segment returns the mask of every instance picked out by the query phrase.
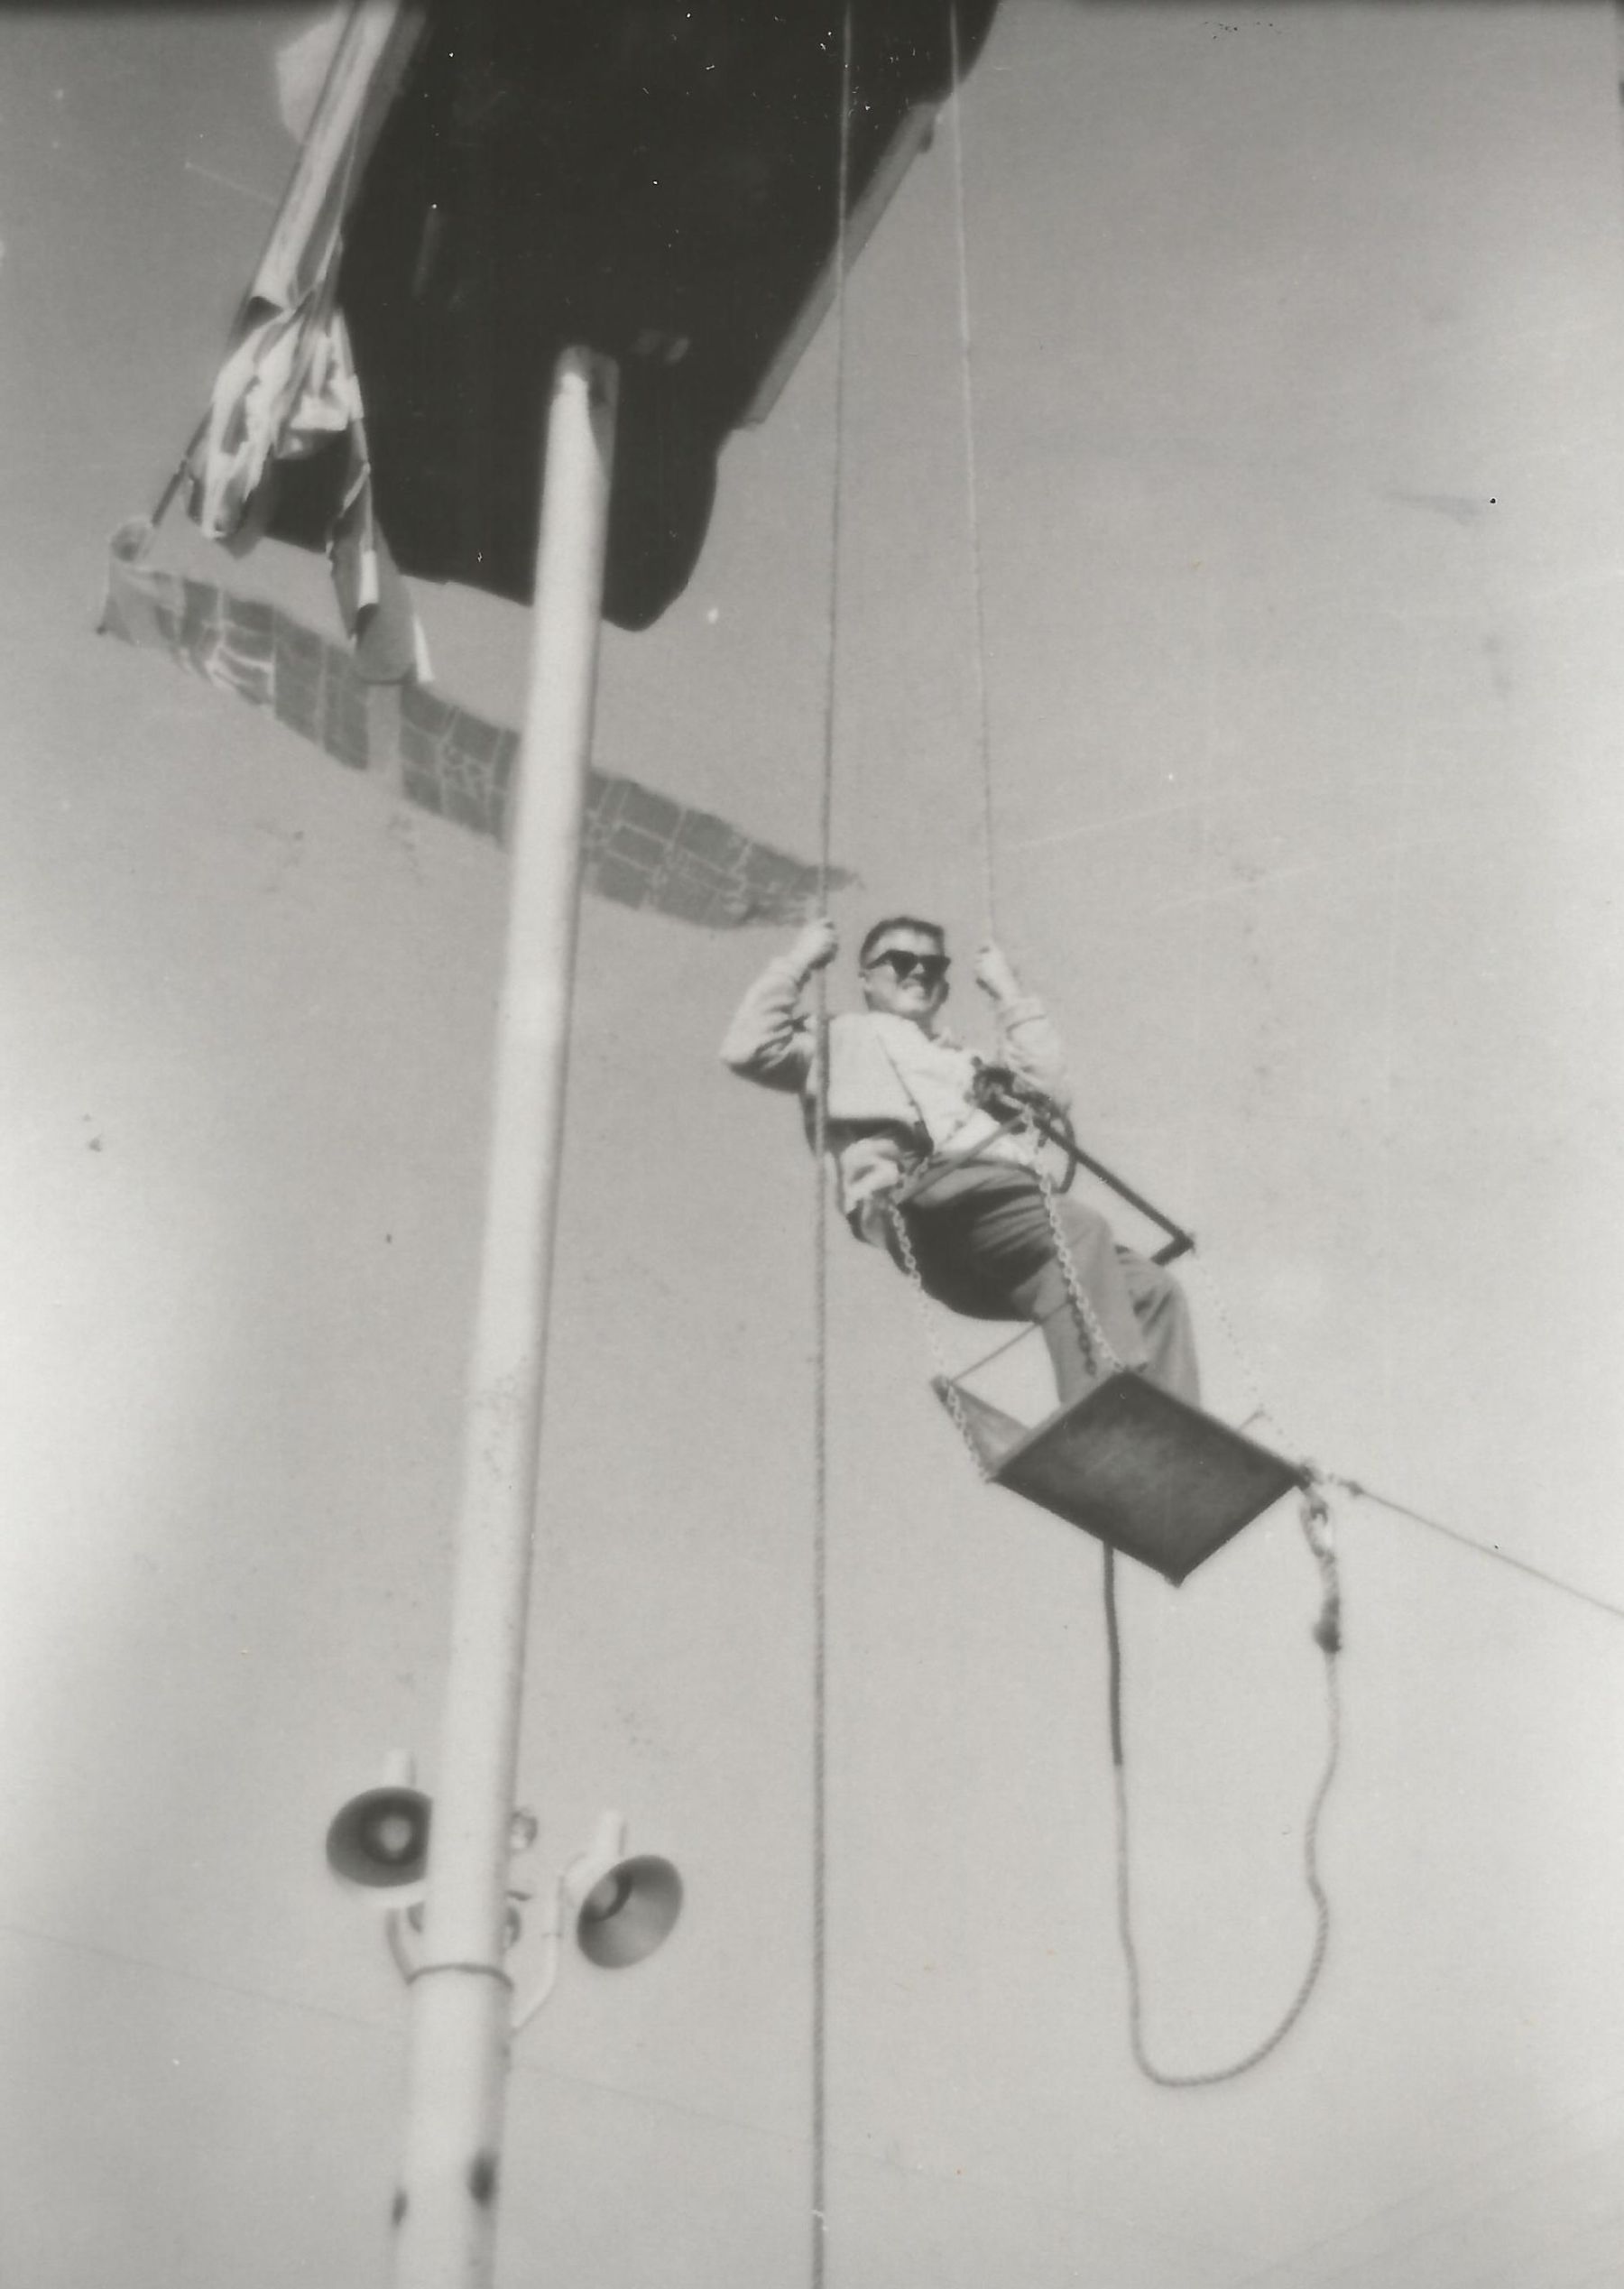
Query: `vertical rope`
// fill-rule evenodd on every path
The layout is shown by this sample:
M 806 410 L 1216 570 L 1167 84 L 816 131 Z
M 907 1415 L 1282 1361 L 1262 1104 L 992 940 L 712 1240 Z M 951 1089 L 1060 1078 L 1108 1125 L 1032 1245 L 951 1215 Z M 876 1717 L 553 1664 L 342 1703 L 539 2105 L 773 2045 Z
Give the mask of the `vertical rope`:
M 843 482 L 846 361 L 845 317 L 853 33 L 852 7 L 848 0 L 843 17 L 836 189 L 837 208 L 835 248 L 835 371 L 831 496 L 822 771 L 819 820 L 818 893 L 820 913 L 826 906 L 832 866 L 832 832 L 838 665 L 838 610 L 843 509 Z M 826 1000 L 825 972 L 818 972 L 818 998 Z
M 812 1698 L 813 1709 L 812 1829 L 811 2222 L 811 2289 L 823 2289 L 826 2236 L 827 1758 L 827 1365 L 828 1345 L 827 1269 L 828 1214 L 826 1162 L 827 1127 L 827 1017 L 826 972 L 819 971 L 817 981 L 814 1053 L 817 1062 L 813 1160 L 816 1197 L 813 1240 L 814 1411 L 812 1595 L 813 1599 Z
M 810 2272 L 812 2289 L 824 2289 L 826 2251 L 827 1917 L 827 1715 L 828 1311 L 827 1287 L 828 1191 L 826 1177 L 828 1010 L 826 969 L 817 970 L 815 996 L 814 1230 L 814 1332 L 815 1335 L 813 1602 L 812 1944 Z M 826 911 L 831 872 L 838 659 L 839 592 L 844 438 L 846 231 L 849 184 L 853 12 L 849 0 L 843 17 L 839 104 L 835 283 L 835 357 L 826 671 L 819 820 L 818 911 Z
M 985 656 L 985 620 L 975 447 L 972 329 L 965 215 L 960 42 L 956 0 L 946 0 L 952 87 L 950 106 L 965 487 L 973 620 L 973 663 L 975 683 L 978 760 L 982 789 L 983 900 L 986 937 L 997 935 L 993 789 L 988 688 Z
M 1103 1584 L 1109 1665 L 1109 1723 L 1111 1752 L 1115 1771 L 1121 1775 L 1124 1768 L 1124 1748 L 1121 1698 L 1122 1671 L 1120 1624 L 1116 1591 L 1114 1549 L 1107 1544 L 1103 1550 Z

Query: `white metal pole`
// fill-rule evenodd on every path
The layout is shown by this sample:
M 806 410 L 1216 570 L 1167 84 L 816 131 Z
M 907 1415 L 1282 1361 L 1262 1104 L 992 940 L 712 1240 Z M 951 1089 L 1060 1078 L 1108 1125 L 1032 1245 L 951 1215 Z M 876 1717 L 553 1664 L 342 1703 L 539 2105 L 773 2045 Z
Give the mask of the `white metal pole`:
M 404 2159 L 395 2203 L 394 2289 L 485 2289 L 492 2279 L 512 2002 L 503 1953 L 554 1232 L 558 1195 L 584 817 L 600 619 L 617 376 L 612 360 L 571 348 L 558 359 L 549 405 L 534 600 L 532 657 L 511 854 L 510 915 L 496 1043 L 493 1121 L 479 1297 L 468 1393 L 446 1703 L 432 1823 L 422 1958 L 413 1982 Z

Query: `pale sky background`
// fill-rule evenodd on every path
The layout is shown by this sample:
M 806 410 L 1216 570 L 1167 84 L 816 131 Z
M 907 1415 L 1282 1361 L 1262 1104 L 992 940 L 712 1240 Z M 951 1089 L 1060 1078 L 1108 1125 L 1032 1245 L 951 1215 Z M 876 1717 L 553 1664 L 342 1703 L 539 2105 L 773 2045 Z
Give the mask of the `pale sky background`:
M 1275 1411 L 1332 1468 L 1624 1604 L 1618 1370 L 1623 1362 L 1624 151 L 1606 5 L 1005 5 L 969 91 L 969 227 L 1002 937 L 1069 1039 L 1089 1139 L 1203 1235 Z M 379 1929 L 321 1859 L 328 1816 L 396 1744 L 432 1785 L 504 862 L 167 663 L 92 635 L 106 539 L 152 503 L 209 380 L 290 151 L 274 115 L 272 54 L 306 17 L 242 10 L 0 15 L 0 624 L 7 663 L 0 930 L 0 2278 L 8 2289 L 286 2289 L 383 2279 L 406 2007 Z M 1344 1768 L 1323 1835 L 1334 1919 L 1324 1980 L 1289 2044 L 1231 2088 L 1167 2094 L 1134 2072 L 1115 1927 L 1098 1556 L 1094 1545 L 979 1486 L 926 1387 L 929 1361 L 903 1283 L 837 1231 L 831 1265 L 829 2289 L 1582 2289 L 1624 2279 L 1624 1624 L 1366 1504 L 1343 1509 Z M 512 2084 L 501 2277 L 759 2289 L 807 2275 L 812 1183 L 792 1111 L 723 1072 L 715 1048 L 739 991 L 776 940 L 586 909 L 521 1790 L 545 1880 L 611 1804 L 682 1866 L 688 1909 L 670 1944 L 623 1977 L 568 1965 Z M 964 953 L 979 927 L 971 628 L 947 138 L 917 165 L 854 277 L 843 569 L 836 854 L 864 877 L 842 927 L 897 904 L 943 914 Z M 1154 2053 L 1198 2070 L 1248 2049 L 1290 1998 L 1312 1937 L 1299 1826 L 1324 1741 L 1313 1569 L 1287 1510 L 1175 1592 L 1122 1569 L 1135 1873 Z M 833 406 L 826 328 L 769 423 L 725 456 L 710 540 L 689 592 L 651 632 L 604 640 L 598 759 L 808 855 L 816 849 Z M 456 592 L 422 592 L 445 688 L 512 721 L 522 689 L 521 613 Z M 234 565 L 166 527 L 161 557 L 336 623 L 318 565 L 275 549 Z M 1195 1290 L 1213 1400 L 1250 1403 L 1204 1291 Z

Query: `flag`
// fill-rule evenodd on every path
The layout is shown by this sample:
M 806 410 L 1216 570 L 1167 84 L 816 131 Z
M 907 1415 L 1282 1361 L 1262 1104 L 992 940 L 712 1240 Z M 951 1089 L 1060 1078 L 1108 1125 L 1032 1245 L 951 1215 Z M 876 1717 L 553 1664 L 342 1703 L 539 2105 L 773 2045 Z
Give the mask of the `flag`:
M 345 15 L 318 23 L 289 46 L 278 61 L 283 118 L 297 121 L 301 141 L 292 175 L 239 314 L 232 342 L 185 464 L 187 506 L 201 531 L 242 550 L 262 536 L 271 519 L 280 468 L 329 448 L 341 458 L 325 538 L 340 612 L 362 674 L 374 681 L 429 676 L 428 651 L 412 604 L 377 522 L 364 410 L 345 318 L 336 301 L 344 217 L 423 26 L 420 0 L 361 0 Z
M 350 653 L 268 602 L 241 597 L 213 583 L 156 568 L 144 559 L 152 530 L 144 518 L 121 527 L 111 541 L 100 631 L 166 656 L 210 684 L 263 708 L 345 767 L 378 777 L 411 804 L 504 845 L 519 745 L 518 734 L 410 678 L 386 685 L 365 679 Z M 819 907 L 819 870 L 752 838 L 723 820 L 627 779 L 594 770 L 589 776 L 583 859 L 584 886 L 604 899 L 715 928 L 800 922 Z M 829 887 L 844 887 L 853 877 L 835 872 Z

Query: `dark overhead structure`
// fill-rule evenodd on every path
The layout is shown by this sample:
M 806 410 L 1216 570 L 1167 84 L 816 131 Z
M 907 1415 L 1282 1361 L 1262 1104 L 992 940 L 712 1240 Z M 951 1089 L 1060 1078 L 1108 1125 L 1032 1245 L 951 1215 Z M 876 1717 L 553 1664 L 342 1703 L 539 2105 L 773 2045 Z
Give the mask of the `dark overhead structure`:
M 346 222 L 338 290 L 360 380 L 379 521 L 403 571 L 528 601 L 534 566 L 541 410 L 558 352 L 574 343 L 614 355 L 621 367 L 620 438 L 611 511 L 605 616 L 625 628 L 649 625 L 685 586 L 704 541 L 724 438 L 767 410 L 827 300 L 835 268 L 844 5 L 831 0 L 438 0 L 387 116 Z M 847 253 L 875 221 L 954 83 L 954 0 L 852 0 Z M 320 545 L 345 484 L 345 452 L 337 444 L 282 469 L 271 530 L 283 539 Z M 966 69 L 984 42 L 997 0 L 956 0 L 958 66 Z

